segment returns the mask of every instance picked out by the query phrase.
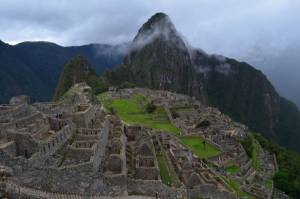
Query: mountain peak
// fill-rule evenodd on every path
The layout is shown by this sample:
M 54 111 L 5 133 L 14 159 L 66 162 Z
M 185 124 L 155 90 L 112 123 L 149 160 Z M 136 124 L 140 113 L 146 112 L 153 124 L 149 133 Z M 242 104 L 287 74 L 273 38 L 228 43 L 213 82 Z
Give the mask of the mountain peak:
M 178 43 L 182 44 L 183 42 L 177 40 L 181 40 L 181 39 L 174 25 L 168 15 L 167 15 L 163 13 L 156 13 L 145 22 L 139 30 L 138 33 L 134 39 L 131 46 L 131 50 L 135 51 L 136 50 L 140 49 L 153 41 L 158 38 L 163 41 L 174 41 Z
M 154 25 L 160 23 L 171 22 L 169 16 L 164 13 L 158 12 L 160 13 L 157 13 L 150 17 L 148 21 L 143 25 L 144 28 L 149 27 L 149 28 Z

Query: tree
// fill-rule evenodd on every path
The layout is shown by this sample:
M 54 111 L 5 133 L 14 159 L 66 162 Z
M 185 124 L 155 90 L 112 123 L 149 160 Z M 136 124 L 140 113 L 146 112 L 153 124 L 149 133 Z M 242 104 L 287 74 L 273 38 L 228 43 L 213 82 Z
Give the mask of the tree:
M 156 106 L 152 103 L 154 102 L 149 102 L 151 103 L 147 103 L 146 108 L 146 113 L 150 113 L 149 114 L 154 112 L 156 110 Z

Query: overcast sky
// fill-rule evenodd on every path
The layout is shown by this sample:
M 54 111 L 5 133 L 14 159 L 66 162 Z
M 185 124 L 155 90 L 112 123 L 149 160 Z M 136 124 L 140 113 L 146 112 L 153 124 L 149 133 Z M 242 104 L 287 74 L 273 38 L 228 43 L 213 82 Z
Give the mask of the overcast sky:
M 250 53 L 255 49 L 275 52 L 288 46 L 300 42 L 300 0 L 175 0 L 70 0 L 0 0 L 0 39 L 8 43 L 14 44 L 20 42 L 42 40 L 54 42 L 64 46 L 94 43 L 103 43 L 114 44 L 131 41 L 139 28 L 150 16 L 157 12 L 164 12 L 169 15 L 178 30 L 192 46 L 200 48 L 210 53 L 216 53 L 236 57 L 242 57 Z

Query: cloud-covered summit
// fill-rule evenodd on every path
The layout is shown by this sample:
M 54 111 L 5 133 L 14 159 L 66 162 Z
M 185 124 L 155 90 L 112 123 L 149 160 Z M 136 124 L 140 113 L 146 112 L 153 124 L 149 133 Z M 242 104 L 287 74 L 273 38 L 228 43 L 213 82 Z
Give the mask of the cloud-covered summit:
M 145 23 L 142 26 L 139 30 L 132 43 L 130 47 L 131 52 L 132 51 L 137 50 L 152 42 L 157 38 L 174 43 L 179 47 L 185 50 L 186 46 L 181 36 L 177 31 L 174 24 L 173 23 L 168 15 L 164 13 L 160 12 L 155 14 Z

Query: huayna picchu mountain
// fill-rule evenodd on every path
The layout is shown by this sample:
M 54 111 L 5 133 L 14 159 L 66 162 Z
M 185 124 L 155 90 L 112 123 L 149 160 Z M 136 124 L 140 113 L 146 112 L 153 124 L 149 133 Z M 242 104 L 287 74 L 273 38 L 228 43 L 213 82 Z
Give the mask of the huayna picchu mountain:
M 261 132 L 266 136 L 275 140 L 281 144 L 290 148 L 300 151 L 299 140 L 300 142 L 300 116 L 298 108 L 291 102 L 279 96 L 275 89 L 263 73 L 246 63 L 218 55 L 209 55 L 201 50 L 193 48 L 184 41 L 167 15 L 163 13 L 157 13 L 148 20 L 139 30 L 130 46 L 127 54 L 124 59 L 123 64 L 106 75 L 112 84 L 118 85 L 126 81 L 136 84 L 137 86 L 165 90 L 187 94 L 195 97 L 204 103 L 215 106 L 238 121 L 246 124 L 254 131 Z
M 87 83 L 95 88 L 96 84 L 93 82 L 97 82 L 98 77 L 95 70 L 93 69 L 85 58 L 81 56 L 79 56 L 70 60 L 65 66 L 59 79 L 58 84 L 55 90 L 53 99 L 56 101 L 60 99 L 71 87 L 77 83 L 83 82 L 87 82 Z

